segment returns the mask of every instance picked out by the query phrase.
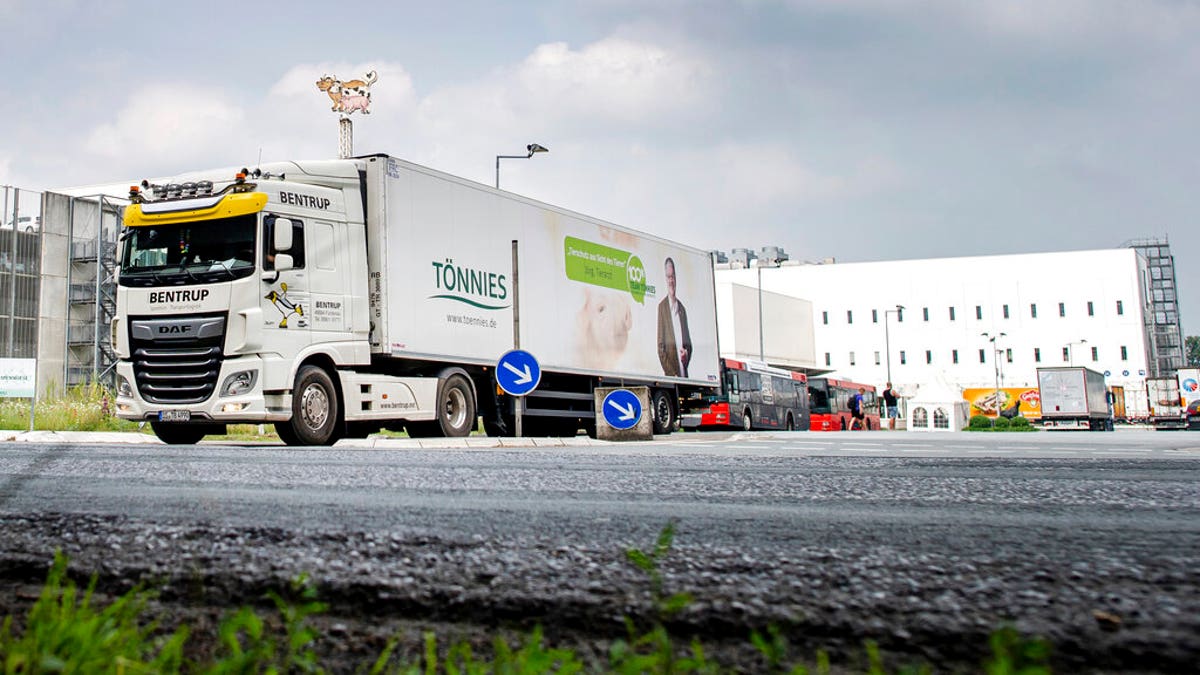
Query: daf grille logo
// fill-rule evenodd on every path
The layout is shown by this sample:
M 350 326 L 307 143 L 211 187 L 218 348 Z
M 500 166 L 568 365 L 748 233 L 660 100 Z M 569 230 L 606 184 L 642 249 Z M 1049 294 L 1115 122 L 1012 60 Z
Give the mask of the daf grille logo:
M 164 325 L 158 327 L 158 334 L 182 334 L 190 332 L 192 330 L 192 326 L 188 325 Z

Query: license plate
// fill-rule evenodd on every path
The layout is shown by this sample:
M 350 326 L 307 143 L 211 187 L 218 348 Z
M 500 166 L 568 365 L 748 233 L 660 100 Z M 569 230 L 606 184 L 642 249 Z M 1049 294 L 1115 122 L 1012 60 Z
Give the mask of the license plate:
M 166 422 L 185 422 L 190 421 L 190 410 L 169 410 L 167 411 L 160 411 L 159 416 L 159 421 Z

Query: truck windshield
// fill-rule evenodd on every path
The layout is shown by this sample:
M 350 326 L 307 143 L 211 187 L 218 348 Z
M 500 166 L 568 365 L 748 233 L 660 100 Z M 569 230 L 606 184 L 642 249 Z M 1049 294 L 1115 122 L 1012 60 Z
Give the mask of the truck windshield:
M 254 271 L 255 234 L 257 230 L 257 214 L 208 221 L 128 228 L 122 236 L 121 262 L 119 282 L 125 286 L 173 286 L 220 282 L 250 276 Z

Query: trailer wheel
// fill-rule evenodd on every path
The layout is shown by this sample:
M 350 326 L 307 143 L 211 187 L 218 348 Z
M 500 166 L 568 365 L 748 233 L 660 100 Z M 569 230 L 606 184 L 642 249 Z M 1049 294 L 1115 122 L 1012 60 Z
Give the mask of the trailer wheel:
M 291 430 L 300 445 L 331 445 L 338 440 L 339 416 L 339 398 L 332 380 L 325 370 L 317 366 L 309 365 L 301 368 L 297 375 L 292 401 L 292 409 Z
M 475 399 L 469 381 L 462 375 L 456 374 L 447 378 L 440 387 L 437 405 L 437 423 L 443 435 L 447 437 L 467 437 L 477 425 Z
M 206 435 L 224 434 L 226 425 L 220 424 L 190 424 L 151 422 L 152 429 L 157 437 L 165 443 L 171 445 L 189 445 L 197 443 Z
M 675 422 L 674 411 L 669 392 L 665 390 L 655 390 L 652 395 L 653 425 L 653 434 L 669 434 L 673 430 Z

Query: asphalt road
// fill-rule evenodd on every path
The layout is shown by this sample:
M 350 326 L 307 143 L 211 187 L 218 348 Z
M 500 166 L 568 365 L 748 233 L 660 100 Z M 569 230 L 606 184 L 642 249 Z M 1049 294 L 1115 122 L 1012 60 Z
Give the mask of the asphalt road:
M 890 654 L 950 666 L 977 666 L 990 630 L 1005 622 L 1055 643 L 1057 665 L 1068 670 L 1179 672 L 1192 669 L 1200 656 L 1200 434 L 1125 431 L 1113 433 L 954 434 L 816 433 L 725 435 L 684 434 L 641 444 L 519 447 L 424 447 L 382 441 L 311 450 L 264 446 L 0 443 L 0 579 L 40 578 L 55 546 L 114 588 L 149 575 L 176 591 L 205 580 L 202 603 L 240 603 L 301 572 L 311 573 L 335 614 L 381 629 L 398 620 L 470 626 L 482 632 L 498 625 L 547 625 L 551 637 L 578 642 L 623 636 L 622 615 L 649 616 L 649 584 L 624 556 L 626 548 L 649 548 L 667 521 L 677 523 L 676 544 L 663 564 L 668 591 L 688 591 L 695 596 L 673 627 L 727 649 L 718 652 L 746 669 L 755 667 L 745 636 L 751 626 L 780 625 L 800 655 L 824 646 L 839 654 L 855 653 L 864 638 L 876 639 Z

